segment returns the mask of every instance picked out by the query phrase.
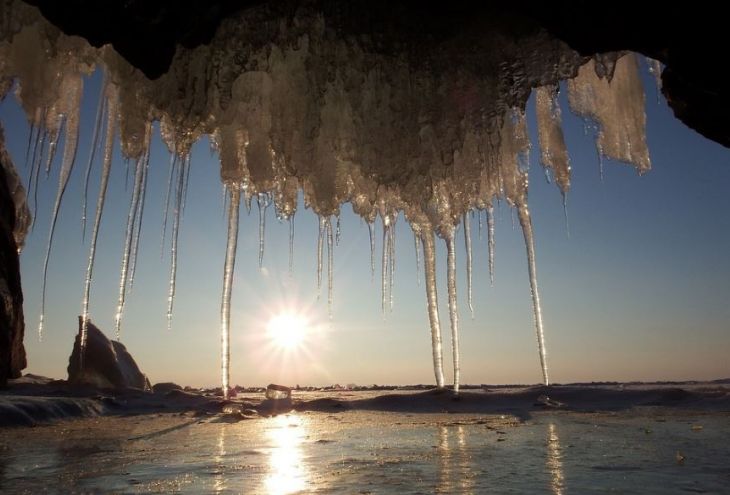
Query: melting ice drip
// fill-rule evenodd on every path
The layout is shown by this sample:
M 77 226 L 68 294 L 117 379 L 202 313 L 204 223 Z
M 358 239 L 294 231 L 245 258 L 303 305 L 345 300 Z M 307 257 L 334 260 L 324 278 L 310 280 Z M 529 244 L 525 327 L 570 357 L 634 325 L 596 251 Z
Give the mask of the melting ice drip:
M 557 83 L 566 77 L 570 107 L 575 113 L 598 124 L 596 143 L 600 155 L 635 165 L 641 173 L 651 168 L 645 140 L 644 96 L 635 55 L 613 53 L 586 59 L 562 44 L 547 43 L 543 32 L 521 40 L 495 39 L 495 49 L 486 53 L 494 73 L 439 68 L 437 63 L 427 71 L 411 63 L 406 55 L 373 53 L 363 44 L 337 37 L 321 15 L 301 11 L 297 18 L 260 26 L 246 17 L 224 21 L 209 45 L 178 50 L 169 72 L 153 82 L 134 70 L 109 47 L 92 48 L 82 39 L 63 35 L 26 4 L 16 2 L 0 15 L 0 98 L 18 81 L 16 93 L 33 128 L 28 144 L 29 194 L 34 205 L 41 167 L 49 172 L 61 131 L 65 142 L 43 273 L 43 289 L 39 333 L 43 330 L 47 272 L 57 217 L 76 156 L 83 77 L 99 66 L 106 70 L 86 172 L 83 221 L 85 227 L 90 169 L 101 152 L 101 182 L 96 204 L 82 304 L 81 356 L 85 347 L 95 255 L 116 135 L 134 171 L 121 268 L 115 327 L 119 338 L 126 295 L 132 287 L 144 206 L 152 123 L 159 120 L 162 138 L 171 154 L 162 242 L 164 247 L 171 200 L 172 206 L 171 259 L 167 312 L 168 326 L 172 325 L 179 231 L 191 165 L 188 150 L 201 135 L 208 135 L 219 156 L 229 222 L 221 304 L 222 384 L 226 396 L 229 388 L 231 306 L 240 204 L 257 200 L 260 212 L 259 263 L 263 262 L 265 209 L 272 203 L 279 218 L 290 221 L 290 268 L 293 261 L 293 219 L 300 189 L 306 204 L 320 217 L 316 283 L 321 289 L 325 241 L 327 246 L 328 300 L 331 315 L 333 300 L 333 255 L 339 236 L 339 209 L 346 202 L 368 223 L 371 246 L 370 267 L 375 274 L 374 223 L 379 215 L 384 229 L 381 268 L 382 309 L 392 311 L 395 264 L 395 223 L 401 212 L 413 229 L 419 267 L 422 259 L 436 383 L 444 387 L 442 339 L 436 276 L 436 237 L 446 242 L 448 307 L 451 332 L 454 391 L 459 392 L 460 369 L 456 267 L 458 227 L 463 221 L 467 274 L 468 307 L 472 313 L 471 215 L 476 211 L 482 233 L 482 211 L 486 216 L 490 280 L 494 281 L 494 203 L 501 198 L 515 209 L 524 235 L 538 346 L 544 384 L 549 382 L 531 215 L 528 207 L 527 136 L 524 108 L 530 89 L 535 88 L 540 160 L 566 200 L 570 184 L 570 165 L 561 125 Z M 541 48 L 552 56 L 527 66 L 519 63 Z M 266 36 L 254 36 L 255 29 L 267 29 Z

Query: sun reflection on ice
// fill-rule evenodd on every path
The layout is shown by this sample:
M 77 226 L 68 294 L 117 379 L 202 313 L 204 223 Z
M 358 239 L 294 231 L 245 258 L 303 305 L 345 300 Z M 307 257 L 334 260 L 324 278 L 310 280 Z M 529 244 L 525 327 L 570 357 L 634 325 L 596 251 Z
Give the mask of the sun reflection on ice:
M 269 456 L 269 473 L 264 481 L 267 494 L 274 495 L 283 495 L 301 492 L 307 488 L 309 480 L 309 473 L 303 463 L 304 459 L 302 445 L 307 434 L 307 423 L 301 416 L 295 415 L 282 415 L 271 419 L 271 423 L 266 432 L 266 436 L 271 445 Z
M 547 468 L 551 476 L 550 485 L 552 493 L 556 495 L 562 495 L 564 492 L 564 475 L 562 457 L 560 442 L 556 426 L 551 422 L 548 426 L 547 449 L 547 458 L 546 460 Z

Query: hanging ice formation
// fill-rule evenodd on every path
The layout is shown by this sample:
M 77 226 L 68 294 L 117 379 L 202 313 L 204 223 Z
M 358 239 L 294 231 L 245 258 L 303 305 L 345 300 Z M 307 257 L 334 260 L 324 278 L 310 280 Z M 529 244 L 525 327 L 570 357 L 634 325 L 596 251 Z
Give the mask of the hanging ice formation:
M 641 174 L 651 168 L 645 138 L 644 95 L 635 54 L 615 53 L 585 58 L 537 28 L 516 41 L 494 34 L 479 37 L 480 46 L 462 60 L 438 50 L 417 55 L 430 59 L 424 64 L 396 45 L 382 50 L 366 34 L 356 39 L 338 36 L 338 24 L 317 10 L 317 0 L 274 22 L 261 22 L 246 9 L 221 24 L 209 44 L 191 48 L 179 47 L 168 73 L 152 81 L 133 68 L 110 47 L 94 48 L 80 38 L 67 36 L 45 21 L 33 6 L 10 0 L 0 12 L 0 98 L 18 81 L 14 89 L 31 125 L 26 158 L 29 196 L 34 196 L 43 166 L 48 171 L 62 133 L 65 141 L 45 260 L 40 331 L 46 299 L 46 277 L 57 215 L 75 160 L 82 80 L 98 66 L 105 72 L 84 180 L 82 221 L 85 229 L 90 170 L 101 152 L 101 181 L 95 210 L 82 303 L 81 347 L 85 348 L 95 256 L 116 134 L 134 172 L 121 264 L 116 323 L 119 332 L 127 292 L 131 289 L 138 252 L 147 177 L 152 122 L 157 121 L 171 155 L 162 238 L 163 247 L 171 208 L 171 260 L 167 312 L 170 323 L 174 301 L 180 222 L 190 178 L 190 146 L 206 134 L 220 161 L 228 221 L 228 235 L 221 307 L 221 367 L 224 394 L 229 388 L 231 301 L 240 205 L 259 201 L 259 263 L 263 262 L 266 206 L 273 203 L 278 219 L 290 221 L 289 268 L 293 259 L 293 218 L 301 191 L 305 205 L 320 217 L 317 251 L 317 288 L 321 291 L 324 247 L 327 242 L 328 308 L 333 308 L 333 251 L 340 238 L 339 216 L 342 205 L 349 202 L 369 227 L 371 273 L 375 272 L 374 222 L 379 215 L 383 223 L 382 310 L 393 308 L 396 218 L 402 213 L 414 232 L 418 267 L 422 261 L 436 385 L 445 386 L 436 276 L 436 235 L 447 243 L 447 283 L 455 390 L 459 389 L 458 315 L 455 238 L 460 223 L 464 223 L 468 307 L 473 312 L 471 211 L 485 212 L 490 282 L 494 281 L 495 203 L 504 200 L 516 213 L 524 236 L 534 317 L 543 381 L 549 384 L 542 311 L 537 283 L 535 242 L 527 199 L 528 177 L 524 155 L 530 146 L 523 112 L 531 90 L 535 90 L 540 162 L 566 197 L 570 184 L 570 165 L 562 130 L 558 92 L 560 81 L 565 79 L 571 111 L 595 123 L 597 151 L 602 156 L 633 164 Z

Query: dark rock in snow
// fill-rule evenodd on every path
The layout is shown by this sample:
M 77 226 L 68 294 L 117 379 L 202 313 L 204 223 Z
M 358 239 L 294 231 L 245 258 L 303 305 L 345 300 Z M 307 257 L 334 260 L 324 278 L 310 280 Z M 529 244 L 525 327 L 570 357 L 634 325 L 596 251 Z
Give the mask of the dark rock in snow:
M 73 350 L 69 360 L 68 371 L 68 383 L 73 386 L 88 385 L 100 388 L 107 388 L 120 389 L 133 388 L 145 390 L 151 390 L 150 382 L 140 370 L 136 363 L 123 344 L 116 341 L 111 341 L 92 323 L 88 322 L 87 344 L 84 354 L 83 369 L 80 369 L 79 357 L 80 353 L 80 330 L 76 337 Z M 81 328 L 81 317 L 79 317 L 79 331 Z
M 161 383 L 157 383 L 152 386 L 152 389 L 155 394 L 166 394 L 172 391 L 181 391 L 184 389 L 179 385 L 172 382 L 163 382 Z
M 0 386 L 5 386 L 8 379 L 19 378 L 22 370 L 26 367 L 26 357 L 23 342 L 24 332 L 23 301 L 19 265 L 18 247 L 15 234 L 16 228 L 19 221 L 13 185 L 17 178 L 14 171 L 14 166 L 5 150 L 2 130 L 0 126 Z

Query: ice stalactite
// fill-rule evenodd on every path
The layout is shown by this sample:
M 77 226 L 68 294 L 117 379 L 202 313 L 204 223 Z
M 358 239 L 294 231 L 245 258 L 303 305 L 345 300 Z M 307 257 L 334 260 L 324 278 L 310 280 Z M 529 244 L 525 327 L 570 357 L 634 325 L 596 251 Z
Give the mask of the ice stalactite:
M 370 248 L 370 259 L 371 279 L 371 283 L 374 279 L 375 271 L 375 239 L 373 230 L 374 226 L 373 227 L 373 222 L 369 221 L 367 223 L 368 227 Z
M 493 206 L 489 205 L 486 210 L 487 228 L 488 258 L 488 263 L 490 279 L 490 283 L 493 287 L 494 283 L 495 240 L 495 223 Z
M 259 214 L 259 250 L 258 257 L 259 267 L 263 269 L 263 262 L 265 246 L 266 211 L 270 203 L 269 195 L 265 193 L 259 193 L 257 196 L 257 203 Z
M 419 240 L 419 235 L 414 230 L 414 241 L 416 261 L 416 271 L 417 285 L 420 285 L 420 280 L 421 258 L 421 252 Z
M 143 163 L 144 165 L 141 192 L 141 196 L 138 202 L 137 218 L 134 231 L 129 274 L 129 292 L 133 288 L 139 249 L 139 244 L 141 236 L 141 229 L 146 198 L 147 183 L 149 168 L 149 162 L 150 152 L 148 147 L 143 157 Z
M 175 195 L 175 206 L 173 212 L 173 222 L 171 234 L 170 267 L 167 313 L 167 328 L 169 332 L 172 328 L 172 319 L 176 289 L 177 264 L 178 254 L 178 245 L 180 222 L 182 215 L 182 201 L 186 171 L 186 167 L 189 166 L 188 156 L 179 157 L 179 165 L 177 172 L 177 181 Z
M 537 338 L 540 361 L 544 385 L 549 385 L 549 380 L 545 341 L 542 317 L 542 313 L 537 281 L 534 241 L 532 225 L 529 209 L 525 204 L 517 206 L 518 214 L 523 233 L 527 253 L 528 265 L 528 270 L 532 299 L 535 326 Z
M 48 268 L 59 211 L 75 161 L 78 143 L 79 119 L 80 102 L 83 91 L 83 80 L 79 74 L 73 74 L 63 79 L 62 94 L 64 98 L 62 102 L 62 108 L 57 109 L 63 113 L 66 122 L 65 129 L 65 138 L 61 169 L 59 173 L 58 187 L 51 217 L 51 223 L 43 267 L 43 276 L 41 292 L 41 308 L 39 320 L 38 333 L 39 340 L 42 340 L 44 323 Z
M 328 280 L 328 315 L 331 320 L 333 317 L 333 281 L 334 259 L 333 226 L 332 228 L 331 218 L 327 217 L 326 222 L 327 246 L 328 262 L 327 272 Z
M 396 256 L 395 252 L 396 246 L 396 231 L 395 224 L 398 217 L 394 217 L 389 229 L 389 261 L 390 265 L 389 270 L 389 310 L 392 312 L 394 304 L 394 279 L 396 264 Z
M 99 230 L 102 217 L 111 167 L 116 122 L 118 117 L 118 98 L 116 90 L 111 86 L 106 86 L 106 114 L 105 133 L 103 143 L 103 156 L 101 177 L 92 232 L 82 303 L 82 318 L 80 342 L 80 367 L 83 368 L 83 361 L 86 345 L 89 315 L 90 292 Z
M 341 221 L 339 213 L 337 216 L 335 236 L 335 243 L 338 247 L 340 242 L 341 236 Z
M 590 119 L 596 122 L 599 129 L 596 139 L 596 146 L 600 157 L 605 157 L 634 165 L 641 175 L 651 168 L 645 133 L 646 122 L 645 107 L 645 98 L 635 54 L 628 54 L 618 59 L 612 80 L 602 79 L 595 76 L 593 60 L 580 67 L 577 77 L 567 81 L 569 104 L 574 113 L 586 119 Z
M 569 236 L 569 230 L 567 204 L 567 196 L 570 188 L 571 172 L 569 157 L 565 143 L 562 127 L 560 107 L 558 101 L 559 85 L 554 85 L 536 88 L 536 112 L 538 131 L 538 139 L 540 147 L 540 162 L 546 171 L 551 170 L 556 183 L 561 191 L 566 227 Z
M 191 160 L 191 155 L 188 153 L 186 157 L 185 171 L 185 175 L 183 188 L 182 195 L 182 199 L 181 204 L 182 202 L 181 210 L 182 214 L 184 214 L 187 195 L 187 192 L 189 188 L 191 168 L 192 163 Z
M 115 317 L 115 330 L 117 341 L 121 336 L 121 324 L 127 293 L 131 288 L 135 270 L 146 187 L 146 181 L 149 157 L 149 151 L 151 132 L 151 126 L 149 122 L 145 127 L 143 148 L 141 156 L 134 160 L 134 181 L 128 214 L 124 245 L 122 257 L 117 310 Z
M 160 254 L 161 260 L 164 255 L 165 240 L 166 236 L 167 224 L 169 216 L 170 202 L 172 195 L 172 190 L 174 174 L 177 167 L 178 157 L 173 149 L 170 156 L 170 161 L 165 198 L 164 204 L 165 206 L 163 217 L 162 233 L 161 237 Z
M 106 111 L 107 100 L 106 96 L 108 81 L 106 75 L 104 75 L 99 96 L 93 130 L 89 154 L 84 175 L 84 186 L 82 198 L 82 239 L 85 239 L 88 199 L 88 192 L 92 166 L 100 143 L 99 138 L 103 123 L 103 118 Z
M 561 114 L 558 99 L 558 85 L 536 87 L 536 112 L 538 132 L 538 138 L 540 149 L 540 162 L 545 169 L 551 172 L 564 198 L 570 189 L 571 171 L 570 163 L 562 129 Z
M 459 337 L 459 323 L 456 284 L 456 259 L 455 236 L 455 230 L 453 228 L 444 235 L 447 247 L 447 280 L 448 302 L 451 330 L 452 355 L 454 375 L 454 393 L 458 395 L 460 386 L 460 360 Z
M 228 216 L 228 225 L 226 255 L 225 259 L 221 309 L 221 368 L 222 386 L 224 399 L 228 399 L 230 390 L 230 338 L 231 316 L 231 301 L 237 246 L 239 222 L 240 198 L 240 190 L 238 185 L 234 184 L 229 187 L 230 193 Z
M 292 213 L 287 219 L 289 226 L 289 254 L 288 263 L 290 277 L 293 272 L 294 248 L 294 216 Z
M 436 256 L 433 231 L 429 228 L 424 228 L 421 234 L 421 239 L 423 246 L 424 270 L 424 279 L 426 290 L 428 314 L 431 331 L 432 349 L 433 364 L 437 387 L 444 388 L 443 356 L 441 331 L 438 304 L 438 300 L 436 278 Z
M 389 260 L 391 239 L 389 233 L 389 228 L 385 219 L 383 219 L 382 247 L 381 268 L 381 309 L 384 315 L 387 307 L 388 295 L 389 279 L 388 277 L 390 266 Z
M 471 232 L 470 217 L 468 213 L 465 213 L 463 217 L 464 229 L 464 234 L 466 257 L 467 292 L 468 300 L 468 305 L 472 319 L 474 319 L 474 311 L 472 293 L 472 253 Z
M 320 216 L 319 221 L 318 239 L 317 250 L 317 298 L 321 295 L 322 278 L 323 266 L 323 247 L 326 225 L 326 220 L 327 220 L 324 216 Z
M 141 160 L 136 160 L 134 166 L 135 171 L 133 189 L 128 214 L 124 245 L 122 255 L 117 311 L 115 315 L 115 332 L 117 340 L 120 340 L 121 334 L 121 323 L 124 306 L 130 268 L 130 261 L 132 248 L 134 239 L 135 225 L 144 171 L 144 165 Z

